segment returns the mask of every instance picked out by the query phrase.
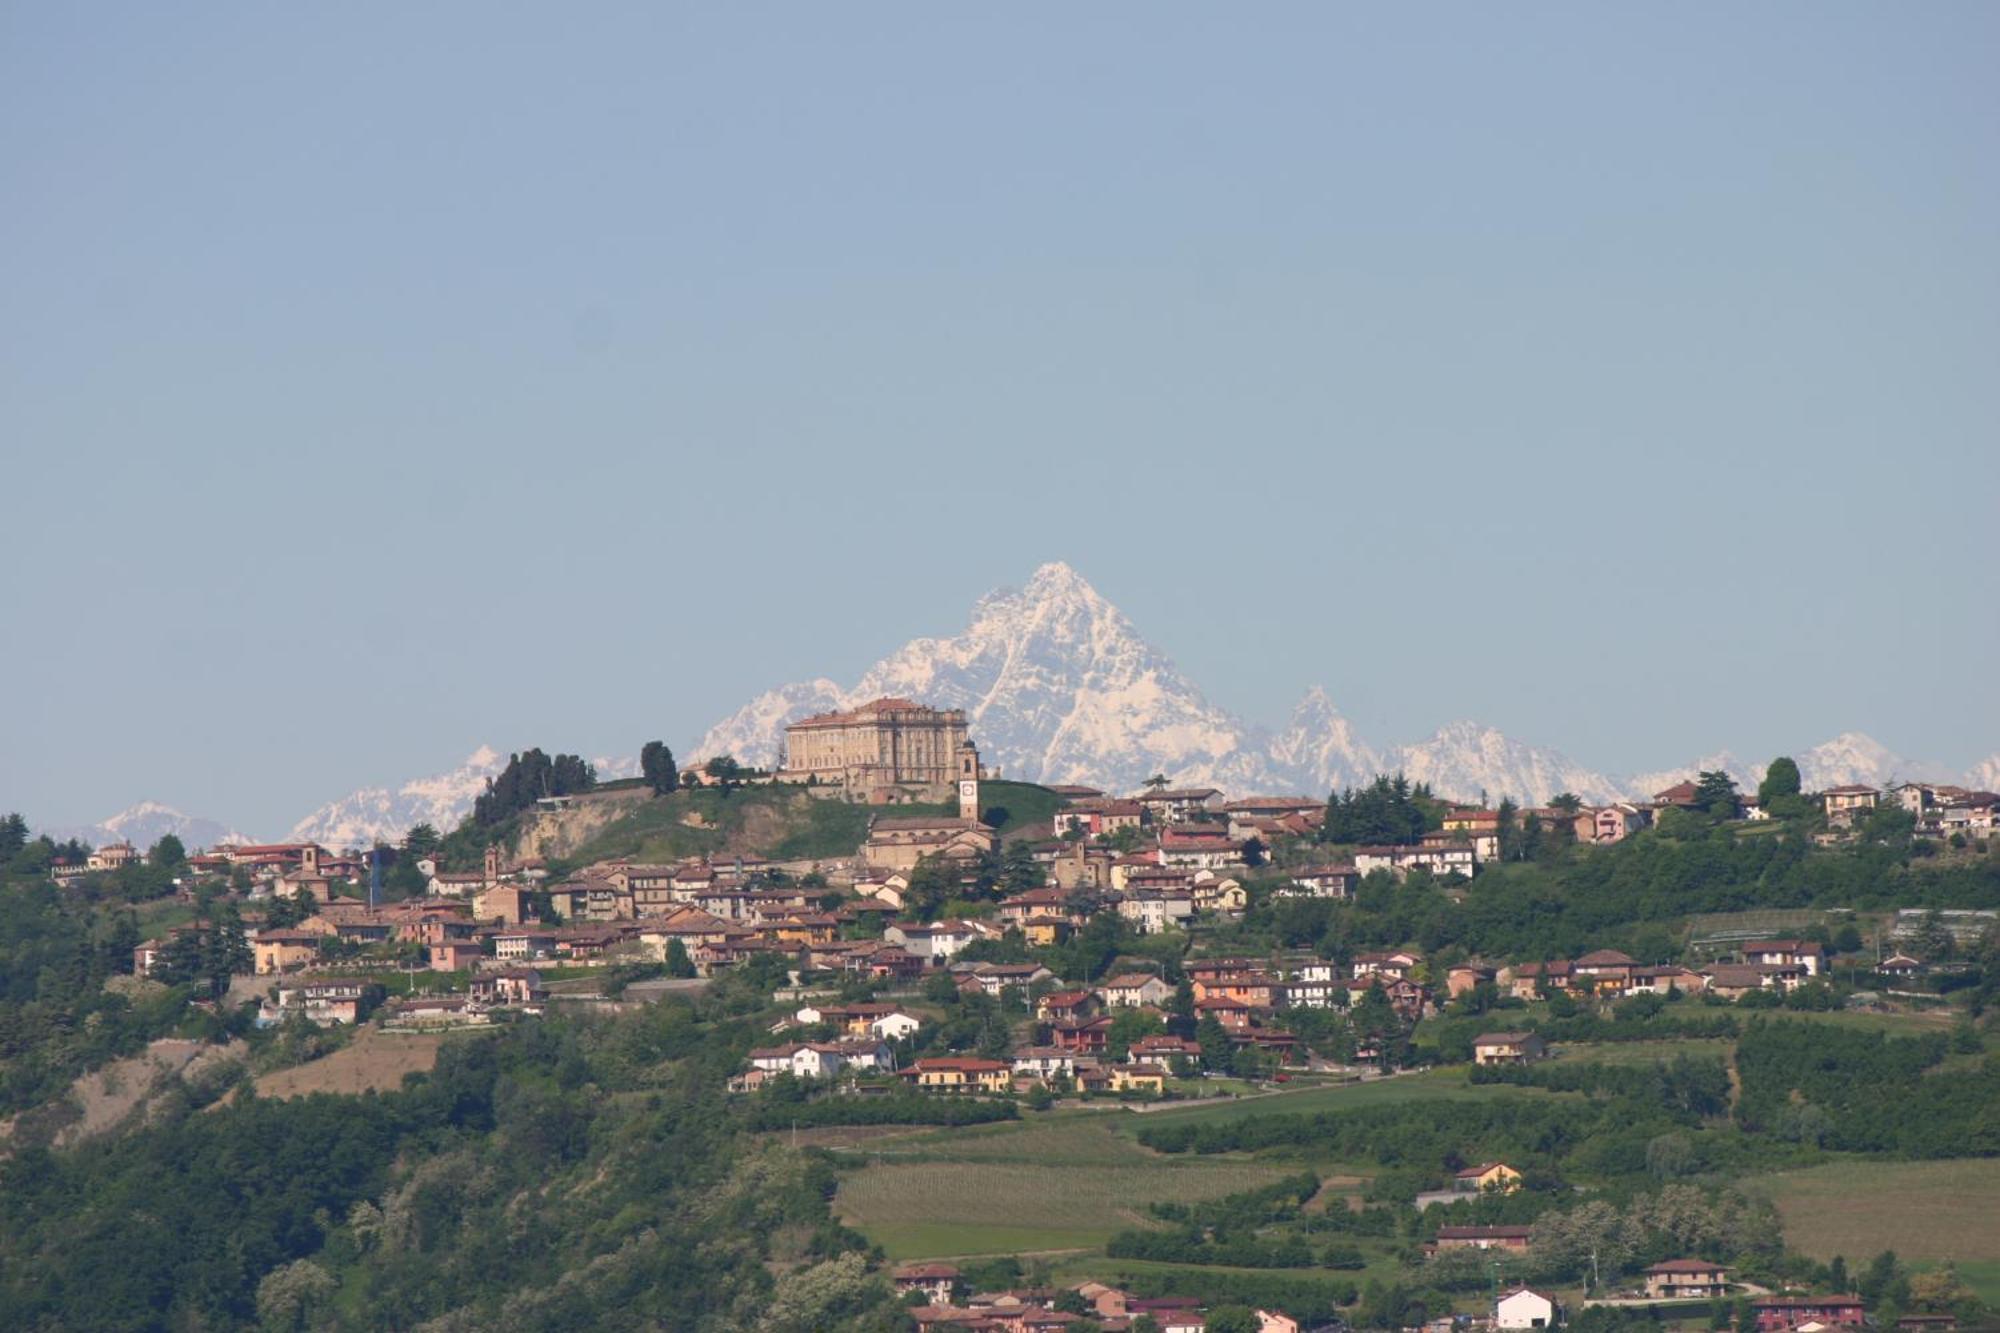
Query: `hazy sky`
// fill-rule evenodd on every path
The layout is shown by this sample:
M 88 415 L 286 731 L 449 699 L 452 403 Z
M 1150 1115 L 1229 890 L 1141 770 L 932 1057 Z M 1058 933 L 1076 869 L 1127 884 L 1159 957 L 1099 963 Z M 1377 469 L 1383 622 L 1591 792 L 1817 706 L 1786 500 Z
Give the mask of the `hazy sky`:
M 81 822 L 150 796 L 269 835 L 348 788 L 447 768 L 480 742 L 611 752 L 693 734 L 764 686 L 820 673 L 846 680 L 912 634 L 955 632 L 976 595 L 1070 560 L 1227 708 L 1273 723 L 1320 681 L 1369 737 L 1403 741 L 1467 715 L 1612 771 L 1660 766 L 1726 746 L 1757 758 L 1858 727 L 1905 753 L 1961 764 L 2000 748 L 1994 536 L 2000 513 L 2000 8 L 1990 4 L 1571 6 L 508 6 L 477 5 L 6 5 L 0 8 L 0 691 L 0 809 Z

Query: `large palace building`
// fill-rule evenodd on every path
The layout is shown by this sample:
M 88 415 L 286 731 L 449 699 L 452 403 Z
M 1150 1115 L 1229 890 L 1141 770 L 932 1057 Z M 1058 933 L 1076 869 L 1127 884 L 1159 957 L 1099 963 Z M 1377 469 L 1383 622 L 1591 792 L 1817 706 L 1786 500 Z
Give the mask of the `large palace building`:
M 977 754 L 968 738 L 964 711 L 956 709 L 935 709 L 900 698 L 882 698 L 848 711 L 824 713 L 803 719 L 786 727 L 786 760 L 779 780 L 843 785 L 849 799 L 873 801 L 940 797 L 952 790 L 963 776 L 979 777 Z

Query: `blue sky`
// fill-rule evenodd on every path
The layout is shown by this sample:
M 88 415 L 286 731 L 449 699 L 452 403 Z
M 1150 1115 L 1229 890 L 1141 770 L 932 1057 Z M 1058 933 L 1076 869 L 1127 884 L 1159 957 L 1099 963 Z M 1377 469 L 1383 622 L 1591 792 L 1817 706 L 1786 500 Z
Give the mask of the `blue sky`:
M 1988 5 L 1259 7 L 1169 6 L 511 6 L 483 3 L 318 8 L 4 5 L 0 36 L 0 500 L 9 574 L 0 584 L 0 808 L 80 822 L 149 796 L 270 833 L 348 787 L 438 770 L 481 742 L 624 753 L 652 735 L 689 736 L 763 686 L 814 674 L 848 678 L 907 636 L 956 630 L 975 596 L 1058 557 L 1075 564 L 1225 706 L 1270 721 L 1321 681 L 1369 736 L 1404 740 L 1468 715 L 1609 770 L 1655 767 L 1725 746 L 1757 756 L 1859 727 L 1901 751 L 1961 765 L 2000 747 L 1993 540 L 1999 514 L 2000 10 Z

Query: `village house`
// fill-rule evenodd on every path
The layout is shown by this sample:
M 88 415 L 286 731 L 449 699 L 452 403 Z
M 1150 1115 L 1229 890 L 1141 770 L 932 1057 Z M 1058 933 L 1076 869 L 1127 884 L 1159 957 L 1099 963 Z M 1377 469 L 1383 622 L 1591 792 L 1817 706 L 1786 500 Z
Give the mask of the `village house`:
M 1477 1065 L 1523 1064 L 1542 1058 L 1546 1049 L 1542 1038 L 1533 1032 L 1495 1032 L 1476 1037 L 1473 1044 L 1474 1060 Z
M 1114 1064 L 1108 1068 L 1108 1090 L 1114 1093 L 1133 1092 L 1160 1094 L 1165 1091 L 1166 1072 L 1163 1067 L 1149 1063 Z
M 121 841 L 111 843 L 90 852 L 85 861 L 86 870 L 93 873 L 113 872 L 137 863 L 142 859 L 142 855 L 130 842 Z
M 1651 809 L 1628 803 L 1618 803 L 1603 807 L 1582 809 L 1573 817 L 1572 826 L 1575 841 L 1582 844 L 1608 845 L 1619 842 L 1649 826 L 1653 822 Z
M 428 949 L 429 966 L 431 970 L 446 972 L 468 971 L 478 966 L 483 956 L 483 951 L 478 944 L 470 941 L 446 941 L 430 945 Z
M 1192 889 L 1183 888 L 1176 890 L 1129 889 L 1119 900 L 1116 909 L 1118 915 L 1132 924 L 1139 934 L 1159 934 L 1192 918 L 1195 913 Z
M 1496 1193 L 1509 1194 L 1519 1189 L 1523 1181 L 1522 1173 L 1504 1163 L 1482 1163 L 1459 1170 L 1454 1174 L 1454 1187 L 1458 1192 Z
M 1195 872 L 1191 882 L 1194 907 L 1198 913 L 1235 914 L 1245 911 L 1248 906 L 1248 893 L 1241 881 L 1232 876 L 1221 875 L 1205 869 Z
M 1405 950 L 1385 952 L 1372 952 L 1355 955 L 1352 961 L 1352 974 L 1357 979 L 1377 975 L 1407 980 L 1421 961 L 1421 955 Z
M 1012 1072 L 1009 1065 L 1001 1061 L 966 1057 L 939 1057 L 918 1060 L 901 1075 L 921 1089 L 928 1091 L 1004 1093 L 1010 1089 Z
M 1212 812 L 1219 812 L 1223 805 L 1223 794 L 1215 788 L 1156 788 L 1142 793 L 1136 799 L 1145 811 L 1148 822 L 1162 826 L 1183 824 Z
M 1052 818 L 1055 835 L 1059 837 L 1077 829 L 1087 836 L 1093 837 L 1110 834 L 1124 828 L 1138 829 L 1143 821 L 1145 808 L 1139 801 L 1110 798 L 1085 798 L 1058 809 Z
M 891 1271 L 891 1280 L 898 1294 L 921 1292 L 934 1303 L 940 1305 L 950 1304 L 961 1284 L 961 1271 L 950 1264 L 927 1263 L 901 1266 Z
M 291 981 L 281 981 L 273 989 L 270 1003 L 260 1008 L 259 1023 L 267 1026 L 295 1013 L 316 1026 L 352 1025 L 362 1021 L 367 986 L 363 981 L 352 979 L 301 979 Z
M 893 923 L 884 930 L 884 940 L 899 947 L 933 967 L 942 966 L 981 936 L 981 930 L 964 920 L 933 923 Z
M 1495 1303 L 1494 1326 L 1501 1330 L 1539 1329 L 1554 1328 L 1557 1318 L 1557 1305 L 1551 1298 L 1526 1287 L 1520 1287 L 1505 1293 Z
M 1352 897 L 1361 877 L 1359 870 L 1354 865 L 1342 863 L 1311 866 L 1290 872 L 1287 881 L 1275 890 L 1276 896 L 1345 899 Z
M 953 964 L 953 970 L 960 973 L 960 989 L 974 991 L 997 998 L 1010 989 L 1026 989 L 1055 979 L 1053 972 L 1039 964 L 1004 964 L 983 962 L 972 964 Z
M 1476 871 L 1478 860 L 1468 842 L 1412 846 L 1368 846 L 1355 848 L 1353 864 L 1363 877 L 1376 870 L 1387 870 L 1400 879 L 1413 870 L 1422 869 L 1438 877 L 1456 873 L 1470 879 Z
M 1600 995 L 1621 995 L 1628 987 L 1636 960 L 1621 951 L 1610 949 L 1600 949 L 1584 954 L 1572 963 L 1572 988 Z
M 1012 1056 L 1012 1071 L 1018 1077 L 1024 1077 L 1044 1082 L 1057 1077 L 1070 1078 L 1075 1075 L 1077 1062 L 1075 1053 L 1055 1046 L 1022 1048 Z
M 1814 941 L 1798 939 L 1780 939 L 1744 943 L 1740 950 L 1744 963 L 1757 966 L 1802 967 L 1808 976 L 1818 976 L 1825 969 L 1825 952 L 1823 946 Z
M 1728 1278 L 1724 1266 L 1704 1260 L 1685 1258 L 1658 1263 L 1647 1268 L 1644 1273 L 1644 1290 L 1649 1299 L 1708 1299 L 1724 1297 L 1727 1293 Z
M 1214 1017 L 1225 1030 L 1247 1030 L 1252 1024 L 1254 1014 L 1251 1006 L 1241 1001 L 1218 995 L 1196 1001 L 1197 1017 Z
M 1035 1014 L 1038 1021 L 1049 1023 L 1062 1023 L 1084 1021 L 1095 1017 L 1102 1011 L 1103 1003 L 1096 992 L 1086 989 L 1073 989 L 1048 993 L 1036 999 Z
M 492 1006 L 533 1006 L 543 1002 L 546 993 L 540 972 L 530 968 L 512 968 L 476 975 L 469 981 L 468 994 L 473 1001 Z
M 1191 826 L 1183 828 L 1166 828 L 1160 835 L 1158 843 L 1161 866 L 1191 869 L 1219 870 L 1243 864 L 1243 850 L 1240 844 L 1230 839 L 1225 830 L 1218 828 L 1212 830 Z
M 1830 788 L 1820 793 L 1819 798 L 1824 812 L 1829 822 L 1837 826 L 1848 824 L 1858 815 L 1873 810 L 1879 803 L 1882 794 L 1879 789 L 1859 784 L 1849 784 Z
M 1468 962 L 1449 967 L 1446 972 L 1446 994 L 1449 999 L 1456 999 L 1474 990 L 1479 985 L 1493 983 L 1496 971 L 1490 966 Z
M 270 975 L 307 965 L 316 959 L 322 937 L 307 931 L 289 929 L 260 931 L 251 941 L 255 974 Z
M 1198 1068 L 1201 1063 L 1200 1043 L 1163 1034 L 1153 1034 L 1131 1042 L 1128 1057 L 1133 1064 L 1149 1064 L 1169 1069 L 1175 1059 L 1183 1060 Z
M 1800 1297 L 1765 1296 L 1754 1299 L 1751 1306 L 1759 1333 L 1784 1333 L 1810 1323 L 1832 1326 L 1862 1326 L 1865 1322 L 1865 1308 L 1861 1297 L 1850 1295 L 1825 1295 Z
M 1002 900 L 998 905 L 997 914 L 1000 920 L 1008 925 L 1019 926 L 1033 918 L 1047 916 L 1068 916 L 1067 895 L 1061 888 L 1045 886 L 1020 893 Z
M 1500 971 L 1497 980 L 1502 989 L 1515 998 L 1527 1001 L 1535 1000 L 1543 991 L 1553 992 L 1569 990 L 1571 982 L 1571 963 L 1567 960 L 1548 961 L 1514 964 Z
M 1173 998 L 1175 987 L 1158 976 L 1140 973 L 1127 973 L 1107 979 L 1097 987 L 1097 992 L 1106 1007 L 1112 1009 L 1147 1006 L 1162 1007 Z
M 1051 1024 L 1050 1041 L 1059 1048 L 1082 1054 L 1097 1054 L 1106 1051 L 1113 1019 L 1106 1016 L 1071 1022 L 1060 1022 Z

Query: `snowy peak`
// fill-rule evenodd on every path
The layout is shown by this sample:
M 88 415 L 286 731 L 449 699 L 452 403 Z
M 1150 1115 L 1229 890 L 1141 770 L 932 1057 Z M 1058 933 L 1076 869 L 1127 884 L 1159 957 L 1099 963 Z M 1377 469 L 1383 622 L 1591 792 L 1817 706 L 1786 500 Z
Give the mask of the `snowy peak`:
M 142 801 L 95 824 L 43 830 L 54 840 L 63 841 L 74 838 L 94 847 L 125 841 L 138 849 L 148 848 L 169 832 L 179 838 L 187 849 L 208 848 L 225 841 L 248 841 L 247 837 L 219 821 L 190 815 L 170 805 L 150 800 Z
M 1272 765 L 1281 772 L 1298 777 L 1311 791 L 1330 790 L 1363 784 L 1385 769 L 1381 755 L 1361 739 L 1322 686 L 1314 685 L 1296 705 L 1285 728 L 1272 739 L 1268 750 Z
M 430 823 L 441 831 L 449 831 L 463 819 L 489 779 L 504 770 L 507 758 L 489 746 L 478 747 L 454 770 L 405 782 L 396 788 L 369 786 L 321 806 L 293 827 L 290 837 L 296 841 L 313 841 L 335 848 L 366 847 L 378 840 L 396 843 L 417 823 Z
M 1563 757 L 1465 723 L 1418 745 L 1385 750 L 1362 739 L 1322 687 L 1310 689 L 1276 736 L 1219 708 L 1077 571 L 1057 561 L 1038 567 L 1022 589 L 997 589 L 976 601 L 966 630 L 952 637 L 915 639 L 881 659 L 849 689 L 823 679 L 773 688 L 715 726 L 687 752 L 695 759 L 725 752 L 766 763 L 781 753 L 784 725 L 808 714 L 893 694 L 964 710 L 984 758 L 1010 776 L 1047 782 L 1081 782 L 1116 790 L 1131 790 L 1155 772 L 1181 783 L 1209 783 L 1235 792 L 1328 789 L 1362 782 L 1400 765 L 1452 798 L 1472 799 L 1483 789 L 1537 801 L 1566 788 L 1592 799 L 1616 793 L 1616 785 Z
M 1485 799 L 1494 803 L 1508 797 L 1521 804 L 1540 804 L 1559 792 L 1569 791 L 1589 802 L 1610 801 L 1622 794 L 1617 784 L 1602 774 L 1580 766 L 1558 752 L 1518 741 L 1491 727 L 1468 721 L 1459 721 L 1443 726 L 1430 739 L 1394 750 L 1395 766 L 1412 780 L 1426 783 L 1441 796 L 1458 800 Z

